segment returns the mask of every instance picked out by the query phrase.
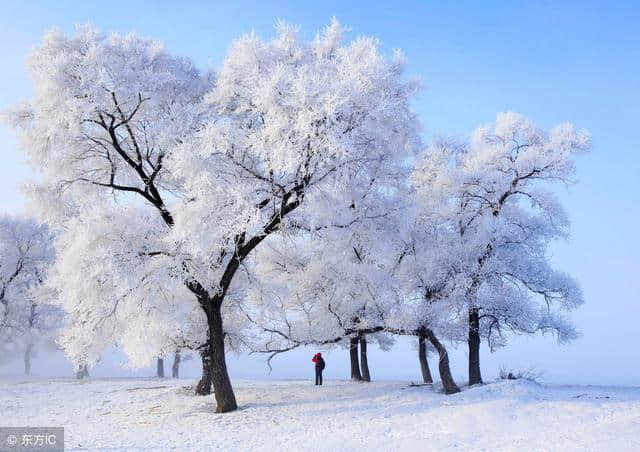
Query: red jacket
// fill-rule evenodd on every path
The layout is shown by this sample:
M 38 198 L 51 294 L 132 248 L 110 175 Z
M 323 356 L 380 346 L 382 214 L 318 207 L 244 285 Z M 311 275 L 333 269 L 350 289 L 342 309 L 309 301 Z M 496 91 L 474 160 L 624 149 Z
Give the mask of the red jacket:
M 318 353 L 312 358 L 312 362 L 316 364 L 315 365 L 317 368 L 324 369 L 324 361 L 320 353 Z

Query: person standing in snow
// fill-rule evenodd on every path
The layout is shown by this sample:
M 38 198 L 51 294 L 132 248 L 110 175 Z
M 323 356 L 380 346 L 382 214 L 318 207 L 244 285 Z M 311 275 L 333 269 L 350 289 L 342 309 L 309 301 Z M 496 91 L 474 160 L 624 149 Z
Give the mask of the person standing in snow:
M 312 362 L 315 363 L 315 385 L 322 385 L 322 373 L 325 367 L 325 362 L 323 358 L 322 357 L 321 353 L 316 353 L 312 359 Z

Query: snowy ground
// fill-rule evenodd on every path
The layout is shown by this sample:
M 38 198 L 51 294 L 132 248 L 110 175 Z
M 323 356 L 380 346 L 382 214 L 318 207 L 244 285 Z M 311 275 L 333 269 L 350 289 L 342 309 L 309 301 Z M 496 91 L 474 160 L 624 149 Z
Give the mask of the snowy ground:
M 476 450 L 547 450 L 640 451 L 640 388 L 581 386 L 543 386 L 524 381 L 505 381 L 468 389 L 457 395 L 445 396 L 428 387 L 410 387 L 404 382 L 376 382 L 365 384 L 327 380 L 324 387 L 315 387 L 310 381 L 235 381 L 234 385 L 241 410 L 223 415 L 214 414 L 214 398 L 193 396 L 189 380 L 155 379 L 91 379 L 87 381 L 2 379 L 0 383 L 0 426 L 65 426 L 66 450 L 118 449 L 123 450 L 208 450 L 241 451 L 248 450 L 299 451 L 307 450 L 338 451 L 373 450 L 377 451 Z

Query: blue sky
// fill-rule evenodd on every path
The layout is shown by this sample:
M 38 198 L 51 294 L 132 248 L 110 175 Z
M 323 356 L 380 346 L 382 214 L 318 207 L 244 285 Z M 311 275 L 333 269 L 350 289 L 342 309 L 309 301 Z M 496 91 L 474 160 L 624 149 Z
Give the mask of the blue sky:
M 31 88 L 24 66 L 24 58 L 47 30 L 55 26 L 72 33 L 75 24 L 92 23 L 107 32 L 134 32 L 163 41 L 171 52 L 192 58 L 201 67 L 219 66 L 233 38 L 252 30 L 264 37 L 273 35 L 276 18 L 300 25 L 303 36 L 311 37 L 334 16 L 352 30 L 350 36 L 369 35 L 379 38 L 385 51 L 402 48 L 409 60 L 408 72 L 423 79 L 424 89 L 413 105 L 424 125 L 425 139 L 438 134 L 466 135 L 480 123 L 492 121 L 498 111 L 515 110 L 546 127 L 567 120 L 592 131 L 594 151 L 578 161 L 578 184 L 558 190 L 572 221 L 572 240 L 553 247 L 553 262 L 582 282 L 586 303 L 573 317 L 584 336 L 570 345 L 559 346 L 552 338 L 516 338 L 508 348 L 482 357 L 486 377 L 493 377 L 501 366 L 520 368 L 534 366 L 545 373 L 547 381 L 640 385 L 640 322 L 639 242 L 640 216 L 640 157 L 637 134 L 640 109 L 640 2 L 547 1 L 525 2 L 421 2 L 417 1 L 377 2 L 168 2 L 121 1 L 102 2 L 56 1 L 42 2 L 2 1 L 0 23 L 0 109 L 29 97 Z M 15 186 L 31 173 L 22 162 L 13 133 L 0 125 L 0 209 L 4 212 L 21 212 L 23 200 Z M 373 351 L 370 363 L 374 377 L 420 377 L 412 345 L 403 340 L 390 354 Z M 297 353 L 277 358 L 274 376 L 304 376 L 310 369 L 306 354 Z M 266 375 L 260 359 L 231 359 L 232 373 L 245 377 Z M 328 370 L 335 378 L 348 375 L 344 352 L 332 352 Z M 454 374 L 462 379 L 465 375 L 465 347 L 453 351 Z M 105 361 L 102 372 L 112 371 Z

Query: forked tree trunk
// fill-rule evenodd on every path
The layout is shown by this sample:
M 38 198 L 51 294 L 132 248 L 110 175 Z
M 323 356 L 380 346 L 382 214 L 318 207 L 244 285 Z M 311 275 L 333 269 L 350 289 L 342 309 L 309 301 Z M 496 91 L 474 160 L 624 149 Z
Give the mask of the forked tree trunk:
M 439 353 L 439 372 L 444 389 L 446 394 L 452 394 L 460 392 L 460 390 L 453 379 L 450 370 L 448 354 L 445 348 L 436 337 L 434 333 L 430 329 L 426 329 L 425 334 L 427 338 L 433 345 Z
M 349 351 L 350 353 L 351 375 L 351 379 L 355 381 L 362 381 L 362 377 L 360 372 L 360 368 L 358 358 L 358 345 L 359 341 L 358 337 L 351 337 L 350 340 L 350 347 Z
M 82 379 L 89 376 L 88 367 L 86 364 L 83 364 L 79 366 L 77 371 L 76 374 L 76 378 L 78 379 Z
M 211 376 L 211 357 L 208 351 L 208 347 L 206 347 L 200 351 L 202 362 L 202 375 L 196 387 L 196 391 L 195 391 L 197 395 L 209 395 L 211 392 L 211 387 L 212 383 Z
M 158 357 L 157 360 L 157 377 L 164 377 L 164 362 L 162 357 Z
M 180 352 L 176 351 L 174 355 L 174 359 L 172 367 L 172 378 L 179 378 L 179 369 L 181 358 Z
M 371 381 L 369 369 L 368 365 L 367 352 L 367 342 L 366 335 L 362 334 L 359 338 L 360 350 L 360 361 L 362 381 L 369 382 Z
M 31 373 L 31 366 L 32 344 L 27 344 L 27 346 L 24 353 L 24 374 L 28 377 Z
M 209 335 L 211 364 L 210 368 L 211 374 L 211 379 L 214 390 L 217 405 L 216 410 L 217 413 L 224 413 L 237 409 L 237 404 L 235 396 L 228 373 L 226 363 L 222 314 L 218 303 L 215 303 L 207 312 L 209 327 Z
M 433 383 L 432 376 L 429 367 L 427 357 L 425 337 L 423 334 L 418 337 L 419 341 L 419 346 L 418 350 L 419 360 L 424 384 L 429 384 Z
M 468 367 L 469 385 L 481 384 L 482 380 L 480 366 L 480 345 L 481 343 L 479 329 L 479 314 L 477 308 L 471 308 L 469 314 L 468 349 L 469 347 Z

